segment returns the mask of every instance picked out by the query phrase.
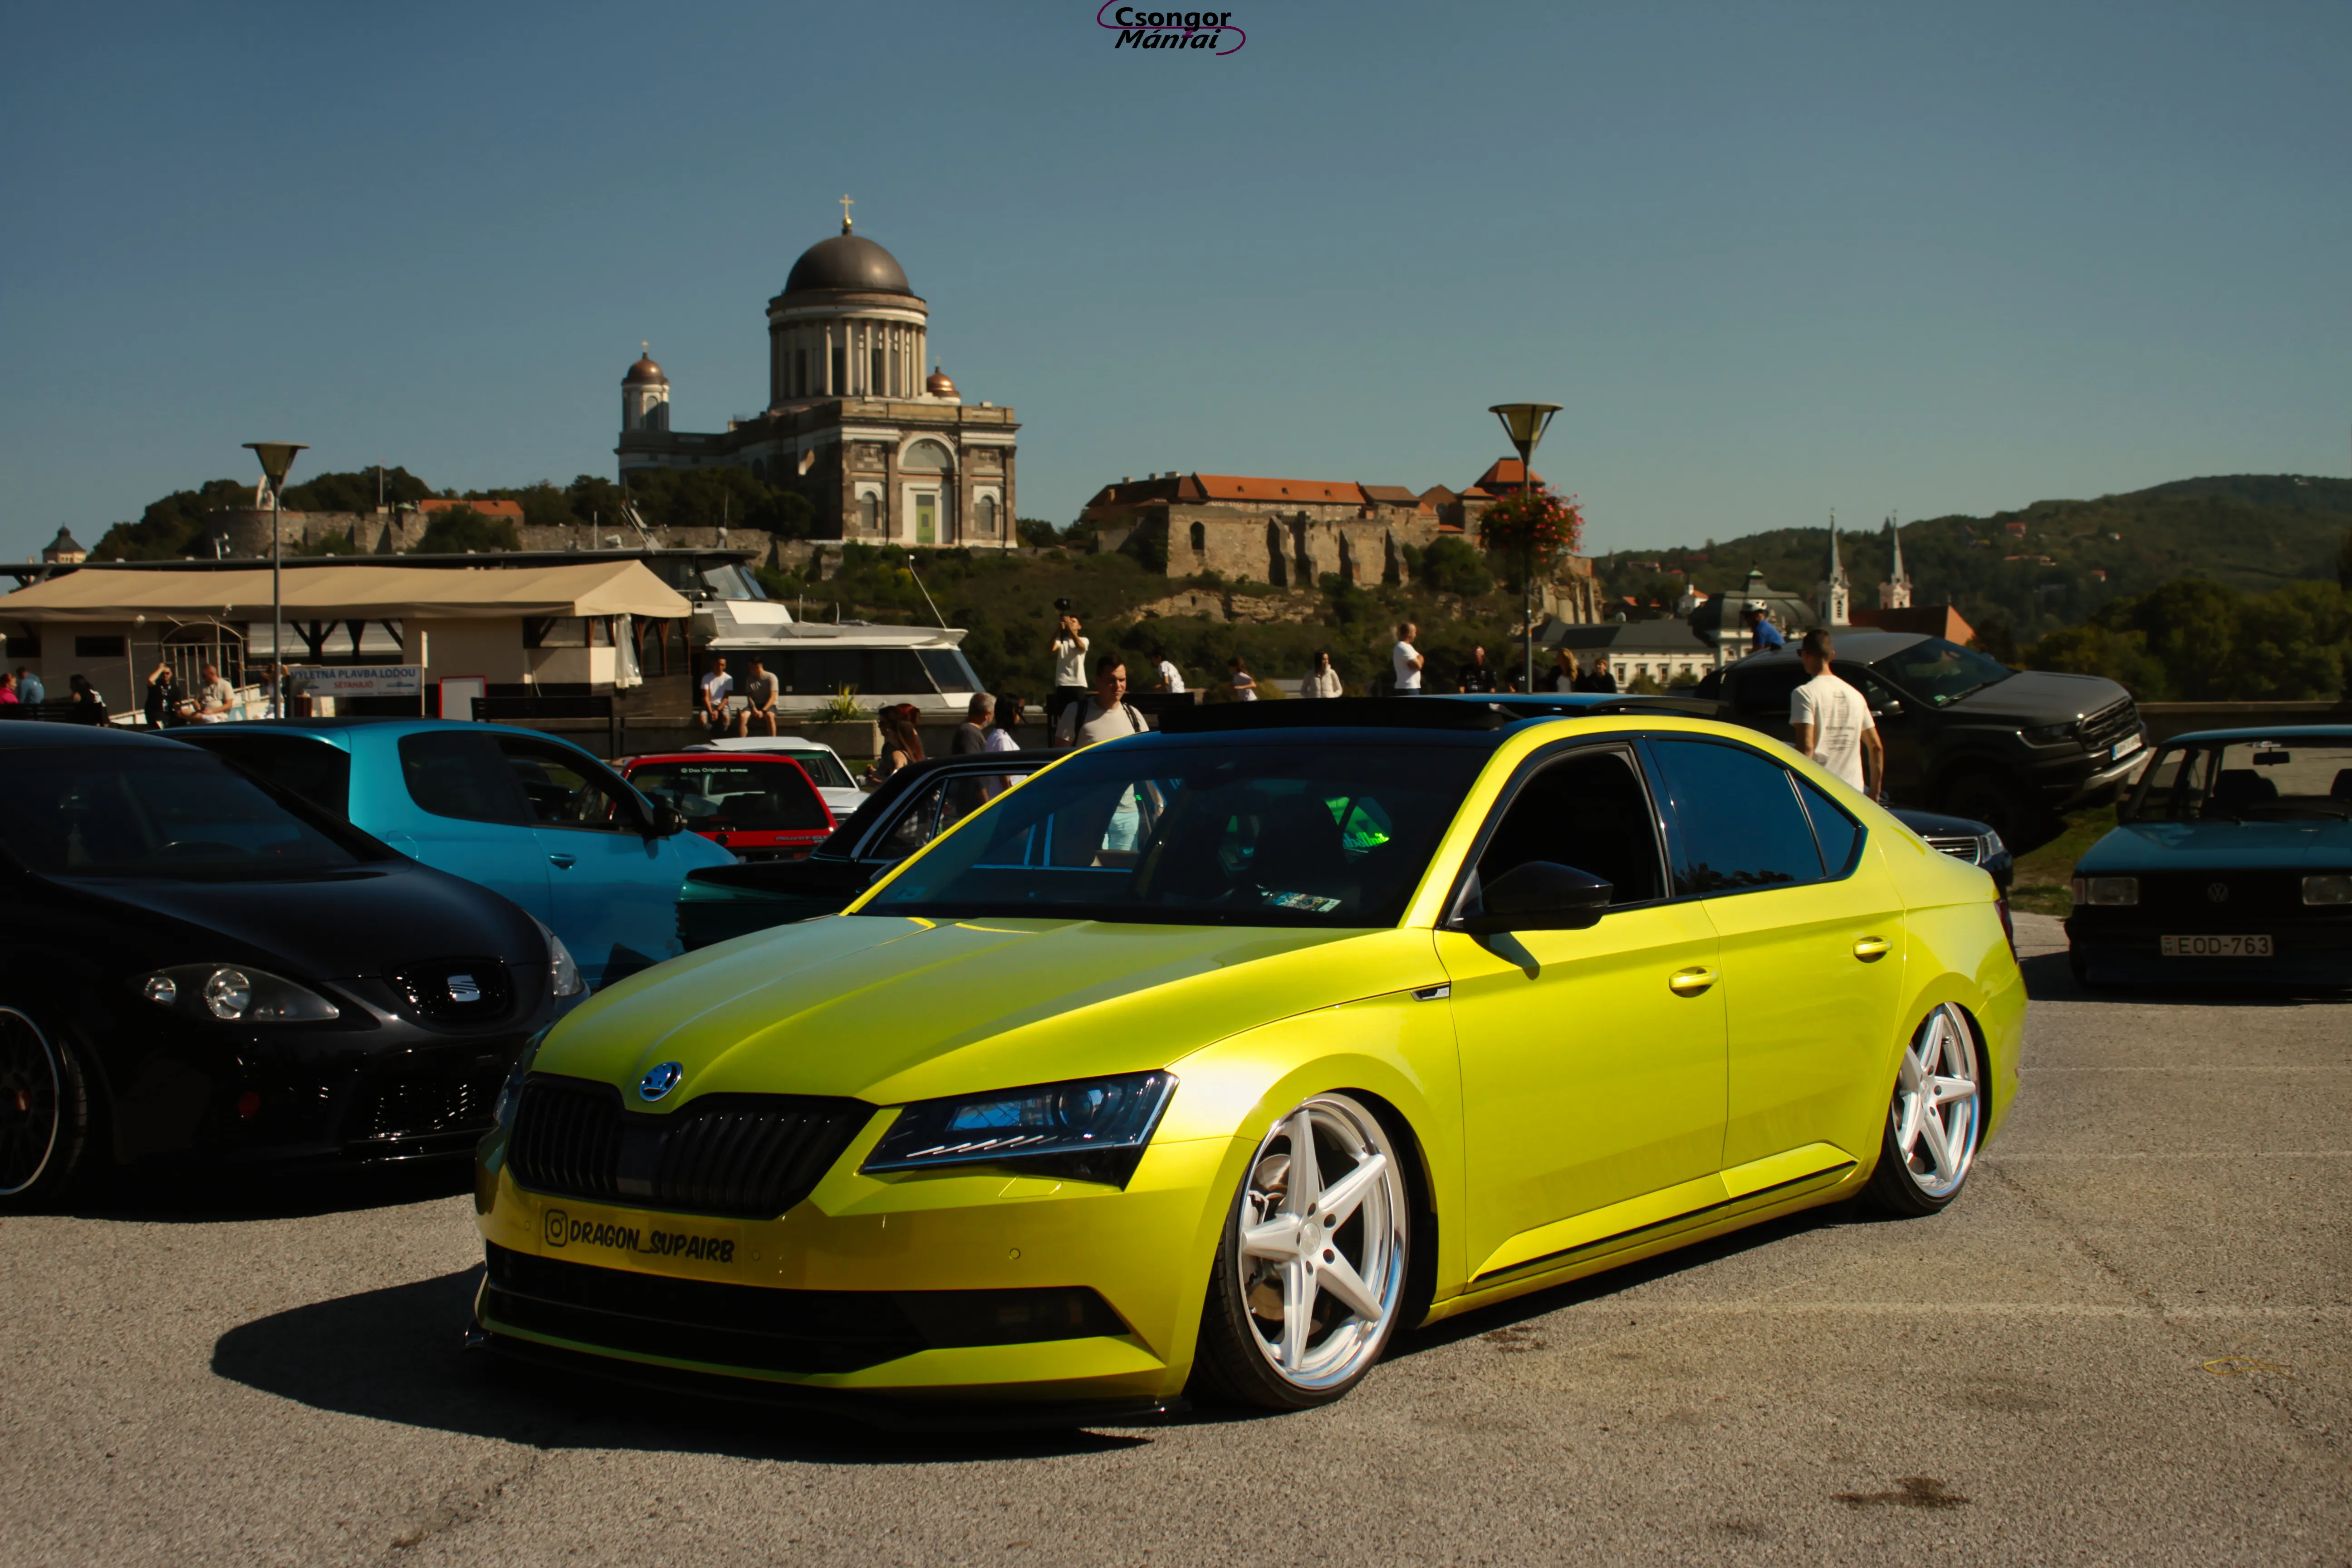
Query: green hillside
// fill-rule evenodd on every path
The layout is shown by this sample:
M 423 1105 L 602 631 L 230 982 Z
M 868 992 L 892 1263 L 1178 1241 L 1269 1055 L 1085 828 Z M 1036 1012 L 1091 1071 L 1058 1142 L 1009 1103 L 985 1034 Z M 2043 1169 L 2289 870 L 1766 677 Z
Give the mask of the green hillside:
M 1905 523 L 1903 546 L 1917 604 L 1951 603 L 1993 643 L 2030 641 L 2052 630 L 2082 624 L 2105 604 L 2181 578 L 2207 578 L 2252 592 L 2267 592 L 2299 579 L 2335 578 L 2347 531 L 2352 530 L 2352 479 L 2252 475 L 2193 479 L 2090 500 L 2046 500 L 1987 518 L 1951 516 Z M 1826 564 L 1826 528 L 1777 530 L 1692 547 L 1621 551 L 1594 561 L 1606 596 L 1670 604 L 1682 580 L 1670 570 L 1681 565 L 1710 594 L 1738 587 L 1755 565 L 1775 587 L 1810 595 Z M 1843 553 L 1858 607 L 1872 605 L 1890 563 L 1886 534 L 1882 528 L 1843 535 Z

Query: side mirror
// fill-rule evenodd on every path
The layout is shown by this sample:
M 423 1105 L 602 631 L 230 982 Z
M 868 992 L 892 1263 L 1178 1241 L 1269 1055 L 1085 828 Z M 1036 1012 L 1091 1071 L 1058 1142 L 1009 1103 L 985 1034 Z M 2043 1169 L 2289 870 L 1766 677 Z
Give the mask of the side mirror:
M 650 837 L 664 837 L 674 836 L 686 830 L 687 823 L 682 814 L 675 805 L 656 802 L 653 808 Z
M 1553 862 L 1531 861 L 1517 866 L 1482 889 L 1480 908 L 1458 920 L 1458 928 L 1475 935 L 1525 930 L 1581 930 L 1596 925 L 1613 897 L 1613 885 L 1588 872 Z
M 1879 719 L 1901 718 L 1906 710 L 1901 701 L 1889 698 L 1872 709 L 1874 717 Z

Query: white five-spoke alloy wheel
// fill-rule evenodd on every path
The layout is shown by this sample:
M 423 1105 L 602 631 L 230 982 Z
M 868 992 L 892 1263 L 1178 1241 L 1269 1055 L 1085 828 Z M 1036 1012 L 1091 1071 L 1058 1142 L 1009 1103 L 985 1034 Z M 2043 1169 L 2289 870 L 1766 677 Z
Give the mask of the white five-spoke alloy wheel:
M 1955 1197 L 1969 1173 L 1980 1139 L 1984 1102 L 1979 1055 L 1973 1028 L 1961 1009 L 1949 1003 L 1937 1005 L 1923 1021 L 1899 1061 L 1880 1166 L 1872 1186 L 1882 1205 L 1901 1212 L 1923 1214 L 1941 1209 Z
M 1411 1207 L 1399 1156 L 1380 1121 L 1366 1106 L 1341 1093 L 1311 1098 L 1274 1125 L 1253 1157 L 1227 1247 L 1222 1250 L 1248 1332 L 1265 1368 L 1281 1385 L 1309 1397 L 1348 1387 L 1377 1360 L 1396 1323 L 1404 1289 Z

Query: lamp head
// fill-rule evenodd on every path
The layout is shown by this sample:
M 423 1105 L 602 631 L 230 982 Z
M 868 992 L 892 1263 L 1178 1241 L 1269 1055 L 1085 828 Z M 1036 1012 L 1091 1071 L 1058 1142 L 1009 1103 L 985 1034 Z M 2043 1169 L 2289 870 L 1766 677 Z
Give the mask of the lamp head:
M 275 487 L 281 482 L 290 469 L 296 453 L 307 449 L 307 444 L 278 442 L 251 442 L 243 445 L 255 451 L 265 474 Z
M 1522 403 L 1493 405 L 1490 409 L 1502 422 L 1514 446 L 1525 459 L 1540 440 L 1552 416 L 1559 411 L 1561 405 L 1543 403 Z

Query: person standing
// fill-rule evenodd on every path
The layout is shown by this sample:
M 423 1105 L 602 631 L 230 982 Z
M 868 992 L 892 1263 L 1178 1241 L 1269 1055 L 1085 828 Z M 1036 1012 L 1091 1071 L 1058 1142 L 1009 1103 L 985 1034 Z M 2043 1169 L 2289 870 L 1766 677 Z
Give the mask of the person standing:
M 1462 670 L 1459 680 L 1459 689 L 1465 694 L 1493 693 L 1496 689 L 1495 673 L 1487 662 L 1486 651 L 1483 646 L 1474 645 L 1470 661 Z
M 1602 694 L 1618 694 L 1618 684 L 1610 666 L 1609 655 L 1603 653 L 1597 656 L 1591 671 L 1578 678 L 1571 689 L 1581 692 Z
M 1066 608 L 1062 612 L 1051 647 L 1054 663 L 1054 688 L 1047 700 L 1047 719 L 1049 725 L 1057 725 L 1061 712 L 1085 697 L 1088 687 L 1087 662 L 1091 642 L 1084 634 L 1079 617 Z
M 1066 707 L 1054 730 L 1054 743 L 1059 748 L 1073 749 L 1127 735 L 1144 733 L 1149 728 L 1142 717 L 1126 700 L 1127 678 L 1124 660 L 1113 657 L 1105 660 L 1097 669 L 1094 692 Z
M 1164 650 L 1156 650 L 1153 656 L 1158 678 L 1154 689 L 1159 692 L 1171 694 L 1183 694 L 1187 689 L 1180 670 L 1167 656 Z
M 1328 700 L 1340 697 L 1344 691 L 1344 683 L 1332 665 L 1328 649 L 1318 650 L 1313 667 L 1302 682 L 1300 694 L 1302 698 Z
M 704 718 L 713 739 L 723 738 L 729 731 L 728 702 L 734 690 L 734 682 L 728 670 L 726 658 L 722 656 L 715 659 L 712 670 L 701 681 L 701 706 Z
M 177 686 L 175 673 L 168 661 L 162 661 L 148 678 L 142 701 L 144 716 L 150 728 L 158 729 L 178 726 L 184 722 L 180 689 Z
M 1537 681 L 1538 689 L 1558 693 L 1572 692 L 1580 689 L 1578 685 L 1581 674 L 1576 656 L 1568 647 L 1555 647 L 1552 668 L 1538 675 Z
M 16 672 L 17 698 L 20 702 L 37 706 L 46 700 L 45 684 L 37 674 L 30 670 L 28 667 L 20 665 Z
M 1833 675 L 1833 642 L 1827 629 L 1815 627 L 1805 634 L 1799 653 L 1809 679 L 1791 694 L 1790 718 L 1793 745 L 1801 752 L 1874 801 L 1881 795 L 1884 766 L 1883 744 L 1866 700 L 1856 689 Z
M 899 704 L 883 709 L 876 718 L 882 734 L 877 757 L 865 774 L 865 782 L 869 787 L 877 786 L 901 769 L 925 759 L 911 705 Z
M 1417 631 L 1417 626 L 1409 622 L 1397 626 L 1397 640 L 1391 651 L 1395 696 L 1420 695 L 1425 659 L 1413 645 Z
M 0 670 L 0 705 L 16 706 L 21 705 L 17 691 L 17 678 L 13 674 Z
M 765 670 L 761 660 L 755 655 L 751 660 L 744 688 L 747 703 L 738 721 L 737 733 L 747 736 L 756 730 L 771 737 L 778 734 L 776 708 L 780 682 Z
M 1247 670 L 1243 657 L 1237 653 L 1229 659 L 1230 682 L 1234 701 L 1255 701 L 1258 700 L 1254 676 Z
M 992 752 L 1009 752 L 1022 749 L 1013 731 L 1023 720 L 1024 704 L 1021 698 L 1007 693 L 994 697 L 992 712 L 985 735 L 988 750 Z
M 982 754 L 990 749 L 986 731 L 995 706 L 995 697 L 982 691 L 969 699 L 967 720 L 954 728 L 951 737 L 951 755 Z
M 216 667 L 208 662 L 200 666 L 200 683 L 195 695 L 196 708 L 195 721 L 205 723 L 226 722 L 235 701 L 235 689 L 221 676 Z

